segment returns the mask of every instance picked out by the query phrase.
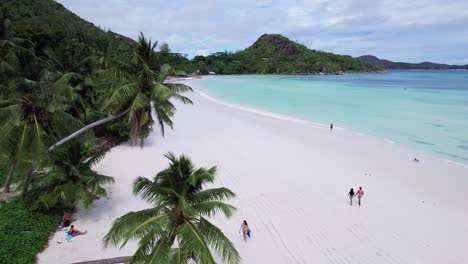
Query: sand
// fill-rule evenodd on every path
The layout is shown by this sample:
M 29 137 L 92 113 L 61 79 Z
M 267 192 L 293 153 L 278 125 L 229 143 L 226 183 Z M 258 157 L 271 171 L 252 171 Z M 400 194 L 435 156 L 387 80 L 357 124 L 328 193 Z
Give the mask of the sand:
M 338 128 L 331 133 L 327 126 L 304 122 L 270 114 L 254 113 L 242 108 L 235 108 L 208 99 L 198 91 L 190 95 L 195 105 L 178 105 L 174 130 L 168 131 L 164 140 L 157 131 L 151 134 L 143 149 L 123 144 L 112 149 L 96 167 L 96 171 L 115 177 L 115 184 L 109 186 L 110 197 L 96 201 L 91 208 L 78 210 L 75 227 L 89 232 L 71 242 L 65 242 L 65 231 L 57 232 L 44 252 L 38 255 L 39 263 L 67 263 L 130 255 L 136 250 L 136 243 L 131 243 L 121 250 L 117 248 L 102 249 L 102 237 L 109 229 L 114 219 L 128 212 L 142 209 L 149 206 L 131 194 L 131 182 L 138 176 L 152 177 L 169 163 L 162 155 L 168 151 L 189 155 L 197 166 L 218 166 L 218 177 L 214 186 L 226 186 L 238 195 L 232 202 L 238 209 L 231 219 L 219 217 L 213 220 L 235 244 L 245 263 L 332 263 L 336 264 L 415 263 L 468 263 L 468 202 L 468 168 L 423 154 L 385 141 Z M 350 188 L 364 187 L 363 206 L 350 205 L 346 195 Z M 252 231 L 252 237 L 246 244 L 238 231 L 243 219 L 248 221 Z M 412 162 L 416 156 L 421 162 Z

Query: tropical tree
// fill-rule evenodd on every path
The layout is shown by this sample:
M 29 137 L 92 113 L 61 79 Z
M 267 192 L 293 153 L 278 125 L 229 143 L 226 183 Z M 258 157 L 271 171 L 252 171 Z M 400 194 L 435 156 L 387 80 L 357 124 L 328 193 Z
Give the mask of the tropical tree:
M 34 207 L 40 207 L 48 209 L 58 205 L 68 207 L 78 204 L 88 207 L 97 196 L 107 196 L 107 192 L 103 185 L 115 182 L 112 177 L 100 174 L 93 170 L 92 166 L 102 159 L 104 153 L 96 153 L 90 157 L 88 149 L 81 143 L 73 140 L 67 147 L 53 156 L 53 166 L 49 169 L 47 169 L 42 172 L 38 172 L 32 180 L 32 192 L 38 194 Z
M 207 168 L 195 168 L 190 159 L 185 156 L 176 157 L 172 152 L 165 155 L 171 161 L 168 167 L 156 175 L 153 180 L 142 177 L 137 178 L 134 183 L 134 194 L 139 196 L 153 206 L 152 208 L 136 212 L 131 212 L 115 220 L 112 227 L 104 238 L 104 246 L 119 245 L 123 247 L 130 239 L 139 241 L 138 248 L 135 254 L 131 259 L 130 263 L 187 263 L 192 260 L 198 263 L 215 263 L 213 251 L 217 253 L 225 263 L 240 263 L 240 257 L 233 244 L 222 232 L 206 218 L 222 212 L 228 218 L 236 211 L 234 207 L 223 201 L 235 197 L 234 193 L 226 188 L 203 189 L 204 185 L 214 181 L 216 173 L 216 167 Z
M 49 86 L 51 85 L 50 76 L 49 72 L 40 70 L 38 59 L 33 52 L 21 57 L 21 68 L 18 70 L 21 74 L 11 79 L 3 91 L 5 98 L 0 101 L 0 151 L 8 157 L 9 163 L 9 167 L 4 188 L 4 192 L 9 193 L 13 175 L 20 166 L 29 166 L 31 171 L 35 166 L 39 166 L 47 145 L 48 145 L 67 134 L 80 128 L 83 124 L 78 120 L 66 112 L 57 107 L 56 102 L 51 99 Z
M 168 64 L 161 65 L 160 69 L 155 69 L 156 62 L 155 51 L 157 44 L 147 40 L 142 33 L 137 43 L 134 48 L 131 56 L 130 63 L 121 62 L 118 66 L 106 70 L 101 73 L 101 77 L 107 80 L 103 83 L 114 90 L 108 101 L 107 105 L 112 114 L 112 116 L 96 121 L 86 126 L 63 139 L 50 147 L 48 151 L 52 151 L 56 147 L 74 138 L 84 132 L 92 128 L 127 115 L 130 129 L 130 138 L 132 144 L 136 144 L 138 137 L 143 145 L 143 141 L 149 134 L 155 121 L 157 122 L 161 130 L 162 135 L 164 136 L 165 125 L 173 127 L 172 118 L 176 110 L 176 106 L 169 100 L 174 99 L 179 100 L 184 103 L 193 103 L 190 99 L 180 94 L 193 90 L 189 87 L 182 84 L 170 84 L 165 82 L 166 78 L 175 72 Z

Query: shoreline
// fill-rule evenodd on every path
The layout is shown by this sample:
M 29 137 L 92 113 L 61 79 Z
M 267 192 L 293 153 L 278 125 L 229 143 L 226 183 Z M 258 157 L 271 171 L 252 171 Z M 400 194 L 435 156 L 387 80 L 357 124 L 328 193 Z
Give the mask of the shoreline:
M 214 97 L 205 92 L 203 87 L 194 85 L 193 81 L 211 77 L 208 75 L 201 78 L 186 78 L 182 82 L 191 87 L 198 93 L 205 98 L 217 104 L 233 108 L 239 110 L 272 118 L 294 122 L 308 126 L 329 129 L 329 124 L 321 123 L 298 118 L 288 114 L 280 113 L 264 110 L 257 109 L 249 106 L 245 106 L 238 104 L 226 101 L 223 99 Z M 466 164 L 436 155 L 436 154 L 417 149 L 401 144 L 394 140 L 377 136 L 367 134 L 357 131 L 350 127 L 338 126 L 334 125 L 334 130 L 346 130 L 356 135 L 368 137 L 377 140 L 381 140 L 387 143 L 396 145 L 412 152 L 420 153 L 420 155 L 437 159 L 460 166 L 468 170 L 468 164 Z
M 231 202 L 239 210 L 229 219 L 218 217 L 211 219 L 235 245 L 245 263 L 393 263 L 441 263 L 458 264 L 468 262 L 468 255 L 464 246 L 468 241 L 468 208 L 465 201 L 468 180 L 465 169 L 428 156 L 417 163 L 413 162 L 414 153 L 396 144 L 392 144 L 363 135 L 359 136 L 346 129 L 331 132 L 322 128 L 248 112 L 211 101 L 197 92 L 191 95 L 195 105 L 176 104 L 178 111 L 174 118 L 174 131 L 167 131 L 164 140 L 156 130 L 151 133 L 144 148 L 132 147 L 125 143 L 111 149 L 95 168 L 100 173 L 115 177 L 115 184 L 109 186 L 110 197 L 95 201 L 89 209 L 79 209 L 74 224 L 78 229 L 86 229 L 89 233 L 71 242 L 65 242 L 65 232 L 58 231 L 50 241 L 47 249 L 38 256 L 38 263 L 53 263 L 58 259 L 65 263 L 132 255 L 136 247 L 136 242 L 130 242 L 123 249 L 102 247 L 102 238 L 115 219 L 128 212 L 144 209 L 150 206 L 132 194 L 131 184 L 137 176 L 152 177 L 167 165 L 167 160 L 161 155 L 169 151 L 190 156 L 196 166 L 218 166 L 218 177 L 213 186 L 230 188 L 238 197 Z M 365 193 L 362 207 L 350 206 L 346 195 L 350 187 L 363 186 Z M 244 218 L 248 221 L 254 236 L 245 244 L 237 229 Z

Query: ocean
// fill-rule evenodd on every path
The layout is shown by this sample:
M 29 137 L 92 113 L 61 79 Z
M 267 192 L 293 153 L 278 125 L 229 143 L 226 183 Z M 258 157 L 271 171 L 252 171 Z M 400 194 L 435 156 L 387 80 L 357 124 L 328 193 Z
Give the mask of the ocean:
M 249 75 L 215 76 L 194 81 L 194 85 L 210 96 L 241 106 L 285 115 L 312 122 L 328 125 L 332 123 L 337 126 L 399 144 L 453 161 L 468 165 L 468 71 L 464 70 L 395 70 L 382 74 L 350 74 L 334 76 L 296 76 L 274 75 Z

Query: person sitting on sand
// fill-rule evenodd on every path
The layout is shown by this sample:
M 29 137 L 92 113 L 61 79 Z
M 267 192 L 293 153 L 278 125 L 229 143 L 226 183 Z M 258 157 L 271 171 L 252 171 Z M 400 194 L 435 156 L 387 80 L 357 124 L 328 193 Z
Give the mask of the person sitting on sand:
M 351 188 L 351 189 L 348 194 L 348 195 L 350 199 L 350 205 L 352 206 L 353 199 L 355 194 L 353 188 Z
M 419 162 L 419 159 L 415 158 L 412 160 L 415 162 Z
M 361 199 L 364 194 L 363 189 L 362 191 L 362 187 L 359 187 L 359 189 L 356 194 L 358 198 L 358 203 L 360 207 L 361 205 Z
M 71 223 L 73 221 L 72 214 L 67 212 L 64 212 L 62 219 L 62 224 L 61 222 L 62 227 L 68 227 Z
M 78 235 L 83 235 L 87 233 L 87 230 L 83 232 L 74 228 L 74 225 L 71 225 L 71 227 L 69 231 L 68 232 L 69 235 L 73 237 L 80 236 Z
M 250 237 L 250 234 L 251 232 L 247 223 L 245 219 L 242 224 L 239 231 L 242 230 L 243 238 L 244 241 L 247 241 L 247 237 L 251 238 Z

